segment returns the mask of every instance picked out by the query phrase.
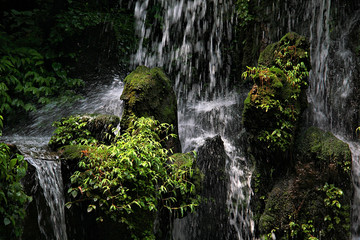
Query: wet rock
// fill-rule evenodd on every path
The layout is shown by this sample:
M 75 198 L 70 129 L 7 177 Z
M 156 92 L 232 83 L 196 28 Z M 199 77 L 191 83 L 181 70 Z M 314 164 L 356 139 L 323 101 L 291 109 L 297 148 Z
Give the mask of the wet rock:
M 229 233 L 228 216 L 227 208 L 226 204 L 228 188 L 228 181 L 229 177 L 226 171 L 226 162 L 228 157 L 224 149 L 224 144 L 220 136 L 215 136 L 217 137 L 207 139 L 202 147 L 198 148 L 197 155 L 196 166 L 199 168 L 203 175 L 202 182 L 202 186 L 199 192 L 202 200 L 195 213 L 188 216 L 183 221 L 188 221 L 188 223 L 185 230 L 187 239 L 226 239 Z

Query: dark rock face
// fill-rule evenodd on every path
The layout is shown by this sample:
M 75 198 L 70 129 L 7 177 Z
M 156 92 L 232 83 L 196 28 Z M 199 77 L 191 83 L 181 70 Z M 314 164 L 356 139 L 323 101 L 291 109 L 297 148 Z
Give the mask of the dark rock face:
M 204 145 L 198 149 L 197 154 L 196 166 L 199 168 L 203 175 L 201 188 L 199 193 L 202 200 L 195 213 L 187 216 L 188 225 L 187 223 L 185 228 L 186 239 L 227 239 L 229 232 L 228 216 L 226 202 L 227 198 L 228 182 L 229 177 L 226 171 L 226 161 L 228 157 L 224 149 L 224 144 L 220 136 L 215 136 L 217 137 L 207 139 Z
M 125 86 L 121 98 L 124 102 L 124 111 L 121 120 L 121 131 L 124 132 L 131 124 L 132 119 L 135 117 L 153 117 L 161 123 L 166 123 L 174 125 L 174 134 L 178 133 L 177 127 L 178 123 L 177 116 L 177 108 L 176 97 L 169 79 L 160 68 L 156 68 L 150 69 L 144 66 L 139 66 L 125 78 Z M 171 138 L 167 142 L 165 147 L 169 149 L 173 149 L 174 152 L 181 152 L 181 147 L 178 139 Z
M 223 142 L 220 136 L 217 136 L 211 139 L 207 139 L 204 145 L 198 149 L 198 154 L 197 165 L 204 176 L 202 188 L 200 195 L 206 200 L 199 206 L 198 212 L 199 217 L 199 228 L 201 239 L 224 239 L 228 232 L 223 230 L 228 228 L 228 219 L 226 202 L 228 189 L 228 177 L 226 169 L 226 161 L 228 157 L 225 151 Z

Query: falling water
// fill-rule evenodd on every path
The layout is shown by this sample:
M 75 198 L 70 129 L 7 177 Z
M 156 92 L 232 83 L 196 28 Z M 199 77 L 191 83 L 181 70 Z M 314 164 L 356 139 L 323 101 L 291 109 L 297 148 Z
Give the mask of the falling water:
M 327 92 L 329 90 L 328 85 L 328 72 L 329 70 L 328 65 L 329 57 L 330 37 L 329 30 L 330 32 L 329 21 L 331 0 L 327 0 L 325 1 L 312 1 L 310 10 L 312 19 L 310 27 L 310 42 L 311 64 L 313 69 L 310 72 L 309 76 L 311 80 L 309 86 L 310 94 L 308 94 L 308 100 L 312 107 L 314 125 L 329 127 L 328 118 L 329 114 Z
M 254 229 L 251 211 L 249 207 L 252 192 L 250 186 L 251 173 L 248 168 L 246 161 L 237 142 L 241 131 L 241 121 L 240 106 L 246 97 L 246 93 L 240 94 L 235 92 L 229 82 L 229 70 L 226 66 L 231 61 L 224 50 L 224 46 L 232 40 L 233 11 L 234 7 L 232 0 L 211 0 L 207 1 L 199 0 L 190 1 L 180 0 L 158 0 L 151 3 L 147 0 L 138 0 L 135 6 L 136 30 L 140 40 L 137 52 L 133 57 L 133 65 L 145 65 L 149 67 L 163 67 L 175 80 L 175 91 L 177 95 L 178 103 L 179 135 L 182 145 L 183 153 L 195 149 L 203 144 L 205 139 L 220 134 L 224 142 L 226 151 L 230 159 L 227 163 L 230 177 L 229 184 L 228 203 L 229 221 L 236 232 L 236 236 L 230 236 L 230 239 L 249 239 Z M 201 236 L 188 236 L 186 230 L 175 229 L 174 239 L 182 239 L 201 238 Z M 149 18 L 154 24 L 148 25 Z M 183 228 L 179 224 L 174 228 Z
M 125 76 L 113 75 L 111 76 L 103 76 L 87 88 L 85 97 L 78 99 L 71 103 L 67 102 L 53 103 L 46 106 L 41 109 L 33 115 L 33 122 L 25 126 L 18 126 L 16 131 L 10 133 L 6 133 L 0 140 L 3 142 L 15 144 L 28 162 L 30 164 L 35 167 L 36 171 L 37 182 L 42 189 L 47 206 L 50 210 L 50 213 L 44 210 L 36 199 L 36 204 L 38 216 L 38 226 L 43 239 L 67 240 L 66 226 L 65 222 L 64 205 L 65 204 L 63 182 L 61 172 L 61 164 L 56 154 L 51 152 L 47 146 L 53 130 L 51 126 L 52 122 L 68 115 L 90 113 L 109 114 L 121 116 L 123 108 L 122 101 L 119 99 L 124 87 L 122 80 Z

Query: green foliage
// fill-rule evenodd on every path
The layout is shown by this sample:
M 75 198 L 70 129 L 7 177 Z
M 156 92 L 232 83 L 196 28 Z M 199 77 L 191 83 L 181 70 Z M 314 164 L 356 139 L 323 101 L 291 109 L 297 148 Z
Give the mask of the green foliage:
M 79 116 L 69 116 L 71 117 L 61 119 L 60 121 L 54 121 L 53 125 L 56 129 L 54 133 L 49 142 L 49 146 L 56 146 L 54 147 L 69 145 L 74 145 L 78 144 L 83 145 L 96 142 L 95 138 L 91 136 L 90 137 L 91 133 L 87 127 L 89 120 L 88 118 L 83 118 Z
M 81 170 L 74 173 L 71 180 L 74 187 L 68 190 L 75 201 L 67 204 L 69 208 L 74 202 L 88 200 L 88 212 L 100 209 L 114 220 L 127 224 L 130 230 L 136 229 L 136 223 L 131 216 L 140 210 L 149 214 L 162 208 L 182 214 L 189 209 L 193 210 L 197 203 L 196 198 L 180 198 L 183 196 L 195 193 L 195 185 L 189 180 L 192 176 L 193 172 L 192 166 L 187 163 L 183 165 L 175 164 L 169 154 L 170 152 L 161 146 L 161 142 L 172 136 L 168 134 L 170 130 L 170 125 L 162 124 L 150 118 L 138 118 L 123 135 L 119 136 L 116 142 L 109 146 L 97 145 L 83 152 L 83 157 L 79 163 Z M 139 232 L 133 236 L 143 236 L 144 232 Z M 163 140 L 158 136 L 166 136 Z M 139 230 L 144 231 L 145 227 Z
M 237 0 L 236 3 L 236 10 L 239 21 L 239 25 L 242 27 L 246 26 L 248 23 L 254 19 L 254 16 L 250 13 L 249 8 L 249 6 L 250 0 Z
M 98 143 L 109 144 L 116 137 L 112 130 L 118 125 L 120 121 L 119 117 L 111 115 L 100 115 L 94 114 L 92 115 L 79 115 L 71 116 L 63 118 L 59 121 L 55 121 L 53 125 L 56 129 L 54 133 L 49 142 L 49 146 L 53 149 L 57 149 L 60 147 L 67 145 L 82 145 Z
M 334 235 L 338 229 L 345 229 L 346 233 L 350 231 L 350 220 L 349 216 L 350 212 L 349 205 L 341 205 L 344 194 L 340 188 L 334 186 L 334 184 L 330 184 L 326 183 L 320 190 L 326 194 L 326 196 L 324 199 L 324 203 L 328 213 L 324 218 L 324 230 L 327 235 L 330 236 Z
M 58 96 L 59 92 L 63 92 L 67 89 L 81 86 L 84 83 L 78 79 L 68 78 L 65 70 L 60 63 L 53 62 L 51 69 L 47 69 L 45 65 L 46 59 L 36 49 L 29 47 L 19 47 L 13 43 L 13 37 L 0 30 L 0 52 L 1 56 L 0 61 L 0 113 L 8 114 L 15 109 L 23 109 L 27 111 L 35 110 L 37 104 L 45 104 L 49 102 L 51 97 Z
M 134 36 L 133 19 L 128 9 L 119 8 L 119 2 L 107 1 L 55 1 L 38 0 L 34 7 L 21 11 L 14 9 L 0 11 L 5 17 L 0 26 L 0 113 L 8 115 L 18 110 L 33 111 L 39 105 L 45 104 L 61 94 L 67 96 L 74 95 L 74 90 L 83 86 L 83 81 L 69 77 L 70 66 L 80 59 L 82 52 L 88 51 L 89 46 L 95 46 L 96 52 L 102 51 L 109 55 L 109 46 L 112 46 L 118 56 L 129 56 L 136 43 Z M 100 41 L 99 36 L 106 35 L 107 31 L 113 40 Z M 98 62 L 89 57 L 86 61 Z M 88 37 L 92 30 L 97 33 Z
M 290 222 L 289 225 L 291 233 L 291 239 L 296 238 L 308 240 L 318 240 L 318 238 L 313 235 L 316 235 L 317 233 L 312 220 L 310 220 L 306 222 L 308 223 L 299 224 L 293 221 Z
M 21 155 L 12 156 L 7 145 L 3 143 L 0 143 L 0 220 L 1 218 L 0 227 L 0 239 L 6 238 L 4 239 L 19 239 L 22 233 L 22 227 L 21 223 L 25 215 L 25 204 L 31 199 L 23 191 L 23 189 L 20 180 L 26 175 L 27 163 Z M 2 126 L 2 118 L 0 115 L 0 130 Z
M 293 219 L 289 224 L 290 231 L 291 237 L 296 239 L 317 240 L 322 238 L 329 239 L 337 239 L 337 235 L 340 231 L 349 234 L 350 232 L 350 212 L 349 205 L 343 205 L 343 199 L 344 195 L 343 191 L 339 188 L 332 184 L 325 183 L 323 187 L 319 189 L 319 194 L 322 194 L 324 196 L 323 201 L 325 208 L 325 215 L 321 223 L 314 220 L 309 220 Z M 307 216 L 311 219 L 317 216 Z M 289 217 L 294 219 L 294 216 Z

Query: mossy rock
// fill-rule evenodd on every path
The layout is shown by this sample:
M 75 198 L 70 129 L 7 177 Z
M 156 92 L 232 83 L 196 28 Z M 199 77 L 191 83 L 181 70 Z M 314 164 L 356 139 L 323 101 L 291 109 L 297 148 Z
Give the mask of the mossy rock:
M 351 163 L 351 153 L 347 144 L 336 138 L 332 133 L 313 127 L 303 130 L 297 139 L 294 151 L 294 168 L 288 166 L 287 171 L 288 173 L 281 177 L 281 180 L 271 179 L 271 181 L 262 178 L 258 185 L 259 191 L 265 197 L 265 207 L 256 209 L 255 216 L 259 216 L 258 225 L 260 235 L 264 235 L 270 233 L 272 229 L 277 229 L 276 234 L 277 239 L 289 239 L 290 227 L 290 222 L 296 223 L 293 230 L 297 229 L 298 233 L 294 239 L 305 239 L 307 234 L 299 228 L 303 224 L 314 226 L 317 235 L 322 230 L 322 237 L 329 239 L 349 239 L 350 233 L 350 210 L 352 195 L 351 173 L 350 169 Z M 273 184 L 272 190 L 261 191 L 267 188 Z M 334 192 L 342 191 L 340 195 L 335 195 Z M 259 194 L 255 193 L 255 199 L 259 199 Z M 262 172 L 266 172 L 266 169 L 261 168 Z M 334 204 L 338 202 L 339 205 Z
M 274 187 L 266 199 L 265 209 L 259 220 L 259 229 L 262 234 L 270 233 L 274 229 L 279 229 L 280 231 L 284 231 L 288 229 L 289 220 L 289 216 L 290 216 L 296 211 L 296 207 L 293 201 L 292 194 L 291 181 L 279 181 Z
M 295 65 L 303 62 L 309 71 L 311 68 L 311 64 L 309 58 L 309 43 L 305 37 L 298 34 L 294 32 L 290 32 L 283 36 L 280 41 L 269 45 L 261 52 L 258 60 L 258 64 L 261 65 L 270 67 L 273 66 L 277 66 L 276 62 L 275 60 L 279 53 L 284 53 L 286 50 L 286 55 L 283 60 L 285 62 L 289 60 Z
M 125 84 L 123 92 L 120 98 L 124 101 L 124 109 L 120 124 L 121 128 L 121 132 L 125 132 L 132 123 L 133 119 L 143 117 L 152 117 L 162 123 L 167 123 L 173 125 L 174 129 L 173 133 L 178 134 L 177 127 L 178 123 L 177 116 L 177 106 L 176 97 L 169 79 L 163 71 L 159 68 L 153 68 L 151 69 L 144 66 L 139 66 L 124 79 Z M 173 149 L 174 152 L 180 152 L 181 148 L 179 140 L 177 139 L 170 138 L 165 145 L 169 149 Z
M 120 118 L 113 115 L 86 114 L 84 115 L 70 116 L 62 119 L 58 122 L 54 122 L 57 128 L 54 133 L 49 142 L 49 147 L 54 150 L 56 150 L 63 146 L 82 143 L 80 141 L 89 141 L 96 140 L 102 143 L 106 144 L 110 144 L 112 140 L 115 135 L 114 130 L 120 123 Z
M 351 180 L 351 171 L 352 159 L 351 152 L 348 145 L 334 136 L 332 133 L 324 131 L 315 127 L 311 127 L 302 132 L 302 133 L 298 139 L 296 146 L 296 159 L 304 163 L 313 162 L 315 163 L 316 167 L 322 174 L 326 178 L 325 181 L 335 183 L 344 189 L 349 189 Z
M 243 116 L 243 124 L 249 134 L 250 145 L 255 146 L 252 148 L 259 148 L 264 149 L 264 154 L 288 151 L 293 143 L 294 134 L 302 112 L 306 106 L 306 91 L 308 70 L 310 67 L 310 61 L 307 53 L 309 46 L 306 38 L 295 33 L 290 32 L 283 37 L 279 42 L 269 45 L 261 54 L 259 58 L 259 67 L 249 68 L 244 74 L 252 79 L 254 84 L 247 97 L 244 103 Z
M 294 128 L 297 123 L 298 118 L 303 109 L 304 105 L 300 99 L 298 99 L 292 97 L 301 95 L 299 88 L 295 88 L 287 81 L 287 77 L 282 69 L 274 67 L 269 68 L 265 68 L 258 71 L 253 78 L 254 83 L 253 87 L 248 94 L 248 96 L 244 102 L 243 117 L 243 123 L 248 133 L 252 134 L 253 143 L 265 144 L 269 150 L 280 150 L 284 151 L 289 147 L 292 142 Z M 268 141 L 269 136 L 274 138 Z
M 139 66 L 125 78 L 125 86 L 120 99 L 124 101 L 125 105 L 124 111 L 121 122 L 121 128 L 125 130 L 129 124 L 129 120 L 134 115 L 137 117 L 149 117 L 153 116 L 154 118 L 162 123 L 167 123 L 175 125 L 177 124 L 177 106 L 175 94 L 172 88 L 170 80 L 160 68 L 153 68 L 151 69 L 144 66 Z

